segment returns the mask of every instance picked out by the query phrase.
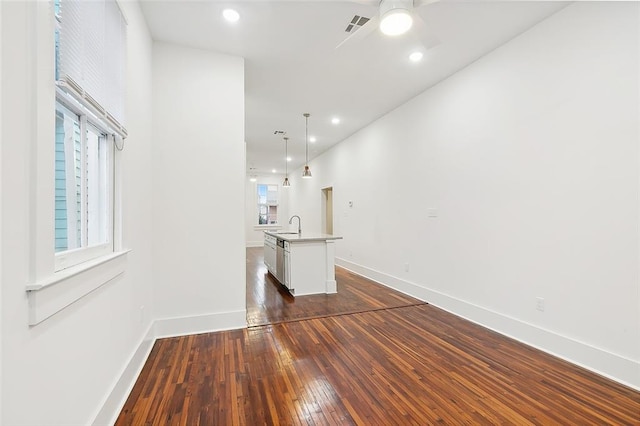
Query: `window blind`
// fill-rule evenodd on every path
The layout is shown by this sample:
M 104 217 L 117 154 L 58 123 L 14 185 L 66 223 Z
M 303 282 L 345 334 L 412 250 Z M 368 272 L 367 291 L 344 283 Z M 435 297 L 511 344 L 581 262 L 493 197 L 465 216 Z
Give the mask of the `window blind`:
M 116 0 L 60 0 L 59 15 L 59 36 L 58 85 L 65 92 L 71 95 L 98 116 L 105 119 L 124 136 L 126 136 L 124 111 L 126 43 L 126 23 Z

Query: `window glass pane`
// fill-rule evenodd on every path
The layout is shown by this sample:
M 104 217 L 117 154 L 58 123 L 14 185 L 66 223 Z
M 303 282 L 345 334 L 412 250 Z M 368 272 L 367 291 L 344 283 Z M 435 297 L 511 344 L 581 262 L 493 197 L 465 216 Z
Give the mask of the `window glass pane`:
M 258 214 L 258 224 L 262 225 L 267 224 L 277 224 L 278 187 L 278 185 L 266 184 L 257 184 Z
M 277 205 L 278 203 L 278 186 L 276 185 L 268 185 L 267 192 L 267 204 L 273 205 Z
M 111 218 L 111 208 L 110 155 L 108 137 L 90 123 L 84 125 L 80 116 L 67 108 L 61 103 L 57 101 L 56 108 L 55 158 L 55 251 L 60 252 L 98 245 L 110 242 Z M 80 130 L 85 126 L 84 139 Z
M 267 185 L 258 184 L 257 186 L 258 200 L 258 204 L 266 204 L 267 202 Z
M 56 111 L 55 158 L 55 252 L 77 248 L 81 246 L 81 233 L 80 229 L 81 223 L 81 155 L 80 122 L 78 115 L 73 113 L 57 103 Z
M 108 164 L 107 141 L 106 136 L 92 127 L 88 125 L 87 134 L 86 189 L 87 221 L 87 246 L 91 246 L 108 242 L 108 220 L 110 216 L 108 208 L 108 190 L 109 184 L 107 170 Z
M 269 206 L 268 223 L 271 224 L 277 224 L 277 206 Z

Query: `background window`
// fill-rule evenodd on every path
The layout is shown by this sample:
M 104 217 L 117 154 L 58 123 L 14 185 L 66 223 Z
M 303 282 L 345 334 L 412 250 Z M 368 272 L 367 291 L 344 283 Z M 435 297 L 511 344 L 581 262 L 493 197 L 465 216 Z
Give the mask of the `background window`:
M 258 225 L 277 224 L 278 193 L 278 185 L 258 184 L 257 187 L 258 209 Z

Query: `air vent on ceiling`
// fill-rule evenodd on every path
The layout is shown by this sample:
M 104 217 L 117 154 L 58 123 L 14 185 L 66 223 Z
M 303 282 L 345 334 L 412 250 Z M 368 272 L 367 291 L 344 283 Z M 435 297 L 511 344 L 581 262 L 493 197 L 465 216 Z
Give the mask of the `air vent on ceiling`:
M 354 16 L 344 31 L 350 33 L 355 31 L 367 23 L 370 19 L 370 18 L 365 17 L 357 15 L 354 15 Z

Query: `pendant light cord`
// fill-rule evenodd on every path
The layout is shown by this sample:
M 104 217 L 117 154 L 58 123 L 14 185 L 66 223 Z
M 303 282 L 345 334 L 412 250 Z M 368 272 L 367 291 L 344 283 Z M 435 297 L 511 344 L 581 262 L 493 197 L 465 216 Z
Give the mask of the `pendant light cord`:
M 288 137 L 284 137 L 285 143 L 285 177 L 288 177 Z
M 306 155 L 306 161 L 305 165 L 309 166 L 308 165 L 308 119 L 310 115 L 309 113 L 306 113 L 304 114 L 305 118 L 305 135 Z

